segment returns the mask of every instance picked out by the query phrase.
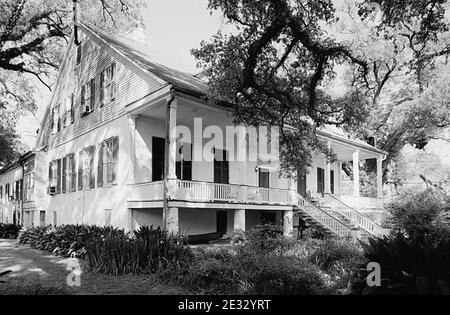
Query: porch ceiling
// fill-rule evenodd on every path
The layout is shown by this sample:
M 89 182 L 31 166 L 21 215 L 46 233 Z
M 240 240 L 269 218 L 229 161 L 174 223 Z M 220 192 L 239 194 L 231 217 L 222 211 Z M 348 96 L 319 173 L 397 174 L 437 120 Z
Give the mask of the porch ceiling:
M 358 149 L 359 151 L 359 156 L 360 160 L 373 159 L 379 158 L 383 156 L 383 154 L 376 152 L 371 152 L 371 151 L 354 146 L 346 145 L 334 142 L 330 142 L 332 152 L 336 155 L 338 160 L 347 162 L 348 161 L 352 161 L 353 159 L 353 155 Z

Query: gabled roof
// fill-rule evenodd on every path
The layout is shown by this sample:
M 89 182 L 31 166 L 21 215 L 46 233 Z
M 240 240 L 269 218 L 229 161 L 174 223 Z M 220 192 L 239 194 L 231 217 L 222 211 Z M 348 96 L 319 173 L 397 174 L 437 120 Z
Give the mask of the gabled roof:
M 2 168 L 0 170 L 0 174 L 6 173 L 12 169 L 19 167 L 29 158 L 35 154 L 37 153 L 33 151 L 28 151 L 22 155 L 15 161 L 11 163 L 6 165 Z
M 154 75 L 166 83 L 171 84 L 174 88 L 186 93 L 197 95 L 206 95 L 208 91 L 208 87 L 202 80 L 191 74 L 180 71 L 151 61 L 149 54 L 148 56 L 149 47 L 142 43 L 129 40 L 121 36 L 113 35 L 102 30 L 95 26 L 85 23 L 80 23 L 81 28 L 88 33 L 92 32 L 93 33 L 128 59 L 150 74 Z
M 195 75 L 184 72 L 153 62 L 148 54 L 150 48 L 142 43 L 133 41 L 127 38 L 106 32 L 97 27 L 85 22 L 80 22 L 80 29 L 85 32 L 88 36 L 93 36 L 100 40 L 152 78 L 158 80 L 161 86 L 170 85 L 177 91 L 197 97 L 204 97 L 208 95 L 208 85 L 202 79 L 204 72 L 201 72 Z M 322 130 L 317 133 L 324 137 L 338 139 L 352 145 L 381 154 L 387 153 L 361 141 L 350 139 L 347 137 Z M 45 122 L 48 118 L 49 112 L 49 108 L 47 108 L 40 134 L 38 138 L 37 144 L 39 144 L 43 135 L 43 130 Z M 230 104 L 220 103 L 225 107 L 229 107 Z M 42 149 L 46 143 L 37 148 Z M 68 51 L 66 51 L 66 59 Z

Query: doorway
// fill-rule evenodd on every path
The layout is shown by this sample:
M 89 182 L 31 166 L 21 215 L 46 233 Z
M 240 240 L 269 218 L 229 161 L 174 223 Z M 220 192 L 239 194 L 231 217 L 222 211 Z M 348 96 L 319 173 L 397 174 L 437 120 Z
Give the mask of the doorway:
M 152 181 L 160 181 L 164 179 L 164 167 L 165 147 L 165 140 L 162 138 L 157 137 L 153 137 L 152 140 Z
M 297 174 L 297 193 L 304 197 L 306 197 L 307 184 L 306 181 L 306 174 L 301 172 L 300 169 Z
M 227 232 L 227 212 L 225 211 L 217 211 L 216 214 L 216 227 L 217 233 L 221 235 L 222 236 L 226 234 Z

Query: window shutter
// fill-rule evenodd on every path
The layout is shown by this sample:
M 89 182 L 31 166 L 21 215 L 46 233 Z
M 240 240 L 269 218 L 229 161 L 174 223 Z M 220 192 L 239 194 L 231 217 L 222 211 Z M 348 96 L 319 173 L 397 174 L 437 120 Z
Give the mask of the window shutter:
M 93 78 L 90 82 L 90 111 L 93 111 L 95 106 L 95 78 Z
M 95 150 L 95 146 L 92 146 L 89 150 L 89 188 L 95 188 L 95 170 L 94 166 Z
M 57 131 L 60 131 L 61 129 L 61 125 L 60 110 L 60 106 L 59 103 L 56 107 L 56 117 Z
M 120 138 L 116 137 L 113 139 L 112 148 L 112 183 L 117 183 L 117 167 L 118 163 L 119 145 L 119 139 Z
M 71 190 L 73 192 L 77 191 L 76 190 L 76 184 L 77 186 L 76 180 L 77 176 L 76 169 L 76 155 L 74 154 L 72 154 L 71 175 L 72 177 L 71 185 L 72 183 Z
M 80 151 L 78 157 L 78 189 L 80 192 L 83 188 L 83 151 Z
M 110 80 L 111 84 L 111 91 L 110 99 L 113 100 L 115 99 L 115 72 L 116 70 L 115 63 L 112 63 L 111 66 L 111 76 Z
M 54 117 L 55 113 L 54 112 L 54 108 L 52 108 L 51 113 L 50 129 L 52 132 L 53 134 L 54 132 Z
M 98 157 L 97 178 L 97 187 L 103 187 L 103 143 L 102 142 L 99 146 Z
M 99 99 L 100 107 L 104 105 L 104 95 L 105 81 L 104 83 L 105 75 L 105 71 L 102 71 L 100 75 L 100 82 L 99 95 Z
M 61 193 L 61 159 L 58 159 L 57 162 L 57 186 L 56 191 L 57 193 Z
M 82 49 L 81 45 L 79 45 L 78 44 L 77 49 L 76 53 L 77 53 L 76 59 L 76 64 L 79 65 L 81 61 Z
M 70 122 L 71 124 L 74 123 L 74 100 L 75 102 L 74 98 L 74 94 L 72 92 L 70 103 L 71 101 L 70 108 Z
M 81 111 L 80 109 L 81 116 L 82 116 L 85 110 L 85 86 L 84 84 L 81 88 L 80 102 L 81 106 Z
M 91 85 L 90 82 L 87 82 L 85 85 L 85 108 L 90 110 L 91 108 L 91 88 L 90 90 Z
M 52 179 L 52 164 L 50 161 L 49 165 L 48 178 L 48 190 L 47 192 L 49 195 L 50 191 L 50 187 Z
M 67 157 L 64 157 L 62 160 L 62 193 L 66 193 L 66 187 L 67 169 Z

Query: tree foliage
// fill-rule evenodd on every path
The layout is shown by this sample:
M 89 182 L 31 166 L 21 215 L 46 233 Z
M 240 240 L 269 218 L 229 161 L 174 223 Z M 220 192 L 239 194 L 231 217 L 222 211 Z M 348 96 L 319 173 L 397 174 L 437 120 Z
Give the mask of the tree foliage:
M 235 29 L 231 35 L 219 33 L 208 42 L 202 42 L 200 49 L 192 50 L 200 66 L 206 69 L 212 88 L 211 92 L 213 99 L 223 99 L 234 104 L 236 121 L 243 123 L 279 125 L 283 131 L 281 142 L 284 167 L 294 169 L 298 164 L 306 166 L 313 148 L 324 151 L 315 137 L 315 128 L 325 125 L 337 125 L 362 138 L 377 137 L 378 147 L 390 153 L 384 164 L 384 177 L 386 181 L 388 166 L 406 143 L 421 149 L 432 139 L 440 136 L 442 131 L 450 125 L 448 110 L 446 81 L 448 71 L 437 71 L 446 65 L 446 57 L 450 51 L 450 36 L 445 13 L 448 5 L 446 0 L 415 1 L 411 0 L 384 0 L 375 5 L 373 1 L 349 1 L 339 7 L 333 0 L 310 1 L 279 1 L 209 0 L 210 10 L 221 10 L 226 19 Z M 378 20 L 374 16 L 373 8 L 379 9 L 380 16 Z M 348 73 L 342 79 L 342 72 Z
M 350 76 L 350 81 L 372 101 L 371 113 L 356 133 L 363 137 L 374 136 L 378 139 L 378 146 L 389 153 L 384 165 L 384 179 L 387 180 L 388 167 L 399 155 L 405 144 L 409 144 L 421 150 L 433 139 L 440 138 L 450 125 L 448 97 L 448 72 L 447 57 L 450 52 L 450 36 L 447 19 L 445 14 L 448 5 L 446 0 L 428 1 L 408 1 L 391 0 L 380 2 L 380 14 L 378 24 L 374 25 L 366 22 L 370 15 L 366 1 L 356 6 L 352 3 L 348 2 L 345 11 L 350 18 L 343 22 L 340 29 L 352 43 L 352 49 L 360 51 L 368 65 L 367 76 L 362 79 L 354 75 Z
M 286 170 L 295 170 L 297 166 L 306 167 L 310 159 L 311 148 L 322 149 L 315 136 L 316 128 L 325 124 L 354 126 L 362 119 L 367 110 L 363 96 L 355 89 L 341 96 L 332 95 L 325 89 L 327 82 L 335 76 L 334 66 L 344 63 L 351 63 L 356 67 L 359 75 L 364 76 L 366 69 L 366 64 L 350 51 L 347 46 L 336 42 L 324 32 L 321 25 L 333 23 L 335 19 L 335 10 L 331 0 L 309 1 L 298 1 L 276 0 L 272 1 L 210 0 L 209 5 L 210 10 L 221 10 L 228 21 L 235 26 L 236 31 L 230 35 L 219 33 L 209 42 L 202 42 L 200 49 L 192 50 L 200 66 L 207 69 L 212 98 L 228 101 L 233 104 L 236 121 L 240 123 L 259 125 L 275 125 L 281 128 L 282 167 Z
M 2 154 L 1 163 L 10 160 L 11 155 L 2 153 L 14 151 L 13 140 L 17 137 L 13 129 L 17 115 L 26 111 L 32 112 L 36 109 L 35 94 L 38 90 L 44 87 L 50 88 L 62 58 L 62 54 L 66 46 L 72 30 L 72 1 L 62 0 L 0 0 L 0 123 L 3 127 L 0 134 L 0 150 Z M 135 28 L 141 21 L 139 9 L 143 6 L 143 0 L 79 0 L 80 6 L 80 19 L 91 23 L 112 32 L 125 31 Z

